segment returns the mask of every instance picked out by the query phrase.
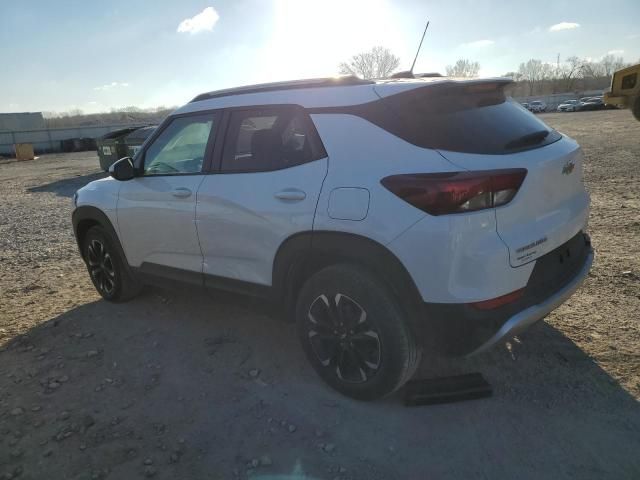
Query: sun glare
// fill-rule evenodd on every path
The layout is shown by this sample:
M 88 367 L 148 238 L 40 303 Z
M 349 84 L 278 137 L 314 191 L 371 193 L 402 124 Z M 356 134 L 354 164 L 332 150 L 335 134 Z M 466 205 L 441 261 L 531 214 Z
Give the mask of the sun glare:
M 264 62 L 268 69 L 263 70 L 262 75 L 265 81 L 338 75 L 338 63 L 349 59 L 353 55 L 377 45 L 384 45 L 401 53 L 397 49 L 403 47 L 395 42 L 399 35 L 394 35 L 396 28 L 392 19 L 392 10 L 386 0 L 355 0 L 347 2 L 343 0 L 314 0 L 302 2 L 290 0 L 280 0 L 276 2 L 272 39 L 264 49 Z

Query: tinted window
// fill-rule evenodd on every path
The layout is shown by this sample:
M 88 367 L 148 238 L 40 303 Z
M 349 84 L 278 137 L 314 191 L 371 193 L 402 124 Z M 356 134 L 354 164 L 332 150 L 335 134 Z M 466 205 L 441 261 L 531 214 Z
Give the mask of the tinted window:
M 429 86 L 386 97 L 380 101 L 356 107 L 353 112 L 380 126 L 395 135 L 420 147 L 471 153 L 500 154 L 540 147 L 558 140 L 561 136 L 516 102 L 505 96 L 501 85 L 479 84 L 474 86 Z
M 634 74 L 627 75 L 623 77 L 622 82 L 621 88 L 624 89 L 631 89 L 635 87 L 637 80 L 637 73 L 632 73 Z
M 244 172 L 276 170 L 297 165 L 323 157 L 324 154 L 319 147 L 315 131 L 308 116 L 300 109 L 281 108 L 283 109 L 246 110 L 232 112 L 223 156 L 222 171 Z
M 196 173 L 201 171 L 207 145 L 215 120 L 215 116 L 210 114 L 176 118 L 167 126 L 148 148 L 145 153 L 144 174 L 149 175 L 183 174 Z

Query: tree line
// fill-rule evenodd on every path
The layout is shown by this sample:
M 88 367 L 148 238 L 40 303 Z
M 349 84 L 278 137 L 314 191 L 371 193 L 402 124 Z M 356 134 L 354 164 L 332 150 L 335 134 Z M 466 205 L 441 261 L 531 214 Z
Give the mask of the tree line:
M 559 55 L 555 63 L 545 62 L 539 59 L 531 59 L 520 64 L 516 71 L 508 72 L 501 76 L 512 78 L 516 83 L 510 87 L 513 96 L 526 96 L 603 89 L 609 86 L 612 74 L 617 70 L 632 64 L 626 64 L 623 57 L 609 54 L 596 61 L 575 56 L 568 57 L 561 62 Z M 389 49 L 379 46 L 367 52 L 363 52 L 353 56 L 350 60 L 339 65 L 340 74 L 349 74 L 368 79 L 389 77 L 400 66 L 400 58 L 393 54 Z M 479 62 L 463 58 L 457 60 L 454 64 L 445 66 L 445 75 L 456 77 L 478 77 L 481 66 Z

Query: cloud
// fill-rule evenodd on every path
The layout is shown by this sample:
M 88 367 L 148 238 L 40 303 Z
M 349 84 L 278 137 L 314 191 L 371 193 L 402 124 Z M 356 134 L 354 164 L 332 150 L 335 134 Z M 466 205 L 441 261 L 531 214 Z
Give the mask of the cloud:
M 488 39 L 481 39 L 483 40 L 472 41 L 474 42 L 465 43 L 461 46 L 465 47 L 478 48 L 482 48 L 490 46 L 496 43 L 492 40 Z
M 111 82 L 113 83 L 103 85 L 101 86 L 94 87 L 94 90 L 99 91 L 105 91 L 110 90 L 116 88 L 124 88 L 129 87 L 129 83 L 125 82 Z
M 219 15 L 213 7 L 207 7 L 201 12 L 190 18 L 185 19 L 178 25 L 177 32 L 180 33 L 186 33 L 195 34 L 204 31 L 211 31 L 219 19 Z
M 550 32 L 554 32 L 558 31 L 575 29 L 580 27 L 580 24 L 572 22 L 560 22 L 560 23 L 552 25 L 549 29 Z
M 620 56 L 624 54 L 624 50 L 620 49 L 615 49 L 607 52 L 607 54 L 612 55 Z

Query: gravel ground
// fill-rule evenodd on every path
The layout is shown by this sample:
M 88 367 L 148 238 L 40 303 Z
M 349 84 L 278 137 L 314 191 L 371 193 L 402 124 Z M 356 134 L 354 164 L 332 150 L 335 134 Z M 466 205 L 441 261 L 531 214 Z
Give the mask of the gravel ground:
M 283 323 L 265 305 L 253 300 L 215 292 L 149 289 L 133 302 L 114 306 L 98 299 L 76 249 L 70 224 L 71 196 L 76 189 L 101 175 L 94 152 L 44 156 L 32 162 L 0 162 L 0 478 L 121 479 L 153 477 L 158 479 L 245 478 L 275 479 L 520 478 L 640 479 L 640 281 L 640 126 L 626 110 L 545 115 L 544 120 L 580 141 L 586 154 L 586 180 L 593 202 L 590 229 L 598 257 L 589 280 L 569 302 L 516 340 L 470 361 L 440 359 L 422 365 L 419 377 L 480 370 L 495 388 L 493 398 L 447 405 L 405 408 L 400 395 L 375 403 L 361 403 L 338 396 L 323 385 L 305 361 L 291 325 Z

